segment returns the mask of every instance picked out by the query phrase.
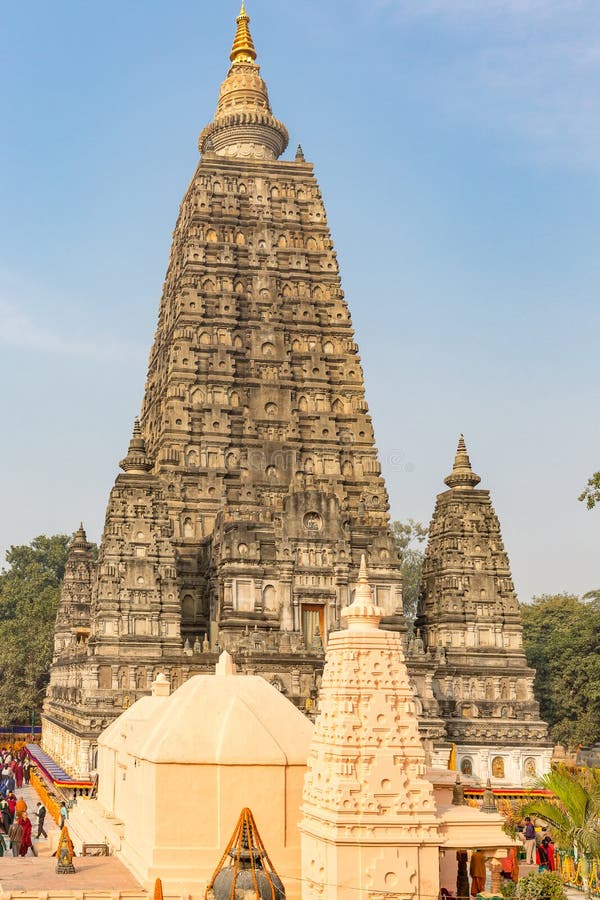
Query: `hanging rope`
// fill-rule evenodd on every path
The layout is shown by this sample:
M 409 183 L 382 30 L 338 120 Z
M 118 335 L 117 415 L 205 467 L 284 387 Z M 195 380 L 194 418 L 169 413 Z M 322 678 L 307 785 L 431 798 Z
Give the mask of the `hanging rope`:
M 268 885 L 271 895 L 271 900 L 277 900 L 281 895 L 282 883 L 272 863 L 258 831 L 252 812 L 249 808 L 243 808 L 234 831 L 205 892 L 205 900 L 209 900 L 209 892 L 213 890 L 215 883 L 220 872 L 232 868 L 233 872 L 231 887 L 230 900 L 235 900 L 236 887 L 240 871 L 251 871 L 255 893 L 257 898 L 262 896 L 260 888 Z M 260 873 L 262 883 L 260 887 L 258 877 Z

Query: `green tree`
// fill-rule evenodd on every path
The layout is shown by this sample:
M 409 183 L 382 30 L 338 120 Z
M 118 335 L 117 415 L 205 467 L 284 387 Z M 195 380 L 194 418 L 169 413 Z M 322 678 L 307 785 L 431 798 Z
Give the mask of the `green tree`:
M 47 683 L 52 653 L 54 624 L 70 539 L 67 535 L 38 536 L 30 545 L 12 546 L 6 556 L 7 566 L 0 574 L 0 725 L 23 724 L 30 722 L 31 711 L 39 708 Z
M 564 593 L 556 595 L 544 595 L 533 599 L 532 604 L 521 604 L 521 611 L 525 650 L 529 664 L 536 669 L 536 696 L 540 702 L 542 718 L 549 723 L 553 739 L 573 749 L 580 743 L 593 744 L 600 741 L 600 606 L 593 600 L 587 603 L 572 595 Z
M 410 625 L 416 617 L 423 566 L 424 554 L 422 547 L 427 537 L 428 529 L 420 523 L 410 519 L 405 522 L 396 521 L 392 522 L 392 532 L 396 546 L 401 556 L 403 585 L 403 605 L 405 618 Z
M 593 474 L 591 478 L 588 481 L 584 490 L 578 498 L 580 501 L 585 502 L 588 509 L 594 508 L 600 501 L 600 471 Z
M 553 798 L 536 797 L 524 805 L 523 814 L 540 818 L 550 826 L 557 847 L 574 853 L 576 859 L 589 855 L 596 858 L 600 852 L 600 774 L 599 770 L 571 771 L 564 767 L 559 767 L 538 779 L 537 786 L 553 792 Z M 588 871 L 584 870 L 585 887 L 588 888 L 587 879 Z

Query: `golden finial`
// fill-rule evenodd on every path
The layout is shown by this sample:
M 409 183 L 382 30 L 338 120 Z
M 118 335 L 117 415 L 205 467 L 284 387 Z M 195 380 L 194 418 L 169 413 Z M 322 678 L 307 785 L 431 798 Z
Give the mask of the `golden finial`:
M 246 12 L 244 0 L 242 0 L 240 12 L 236 20 L 237 24 L 237 29 L 230 57 L 231 62 L 252 62 L 256 59 L 257 55 L 249 27 L 250 19 Z

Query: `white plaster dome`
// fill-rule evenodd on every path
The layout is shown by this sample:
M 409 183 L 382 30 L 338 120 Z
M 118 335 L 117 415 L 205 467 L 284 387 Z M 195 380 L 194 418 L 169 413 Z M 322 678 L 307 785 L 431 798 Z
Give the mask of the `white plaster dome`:
M 140 759 L 155 763 L 243 765 L 305 765 L 313 730 L 311 722 L 284 696 L 260 676 L 206 674 L 192 677 L 160 704 L 146 727 L 132 735 L 128 751 Z

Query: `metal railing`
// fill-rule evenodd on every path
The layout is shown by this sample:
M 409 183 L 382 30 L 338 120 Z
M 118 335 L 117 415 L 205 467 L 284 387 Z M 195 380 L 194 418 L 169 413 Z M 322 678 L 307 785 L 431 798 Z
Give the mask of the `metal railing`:
M 579 890 L 587 891 L 595 896 L 600 896 L 600 860 L 581 855 L 576 862 L 573 854 L 567 851 L 557 850 L 555 854 L 556 870 L 560 875 L 563 883 Z
M 51 794 L 36 772 L 31 769 L 30 780 L 31 786 L 35 789 L 46 808 L 49 815 L 51 815 L 55 822 L 59 825 L 60 817 L 60 809 L 61 801 L 53 794 Z

